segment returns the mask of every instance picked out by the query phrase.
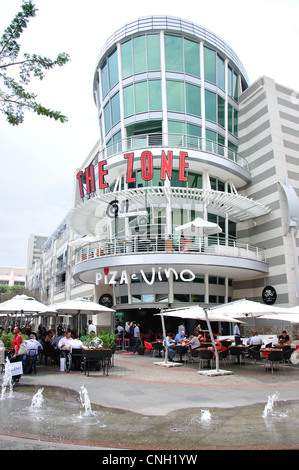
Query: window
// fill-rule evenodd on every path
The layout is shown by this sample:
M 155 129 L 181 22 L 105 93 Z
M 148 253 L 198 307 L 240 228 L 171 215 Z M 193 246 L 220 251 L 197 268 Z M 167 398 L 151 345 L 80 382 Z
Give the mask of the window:
M 211 92 L 207 90 L 205 90 L 205 103 L 206 119 L 211 121 L 216 122 L 216 94 Z
M 225 103 L 224 99 L 219 96 L 218 97 L 218 124 L 222 126 L 224 129 L 225 125 Z
M 159 35 L 155 34 L 156 35 L 148 35 L 147 38 L 147 53 L 148 67 L 148 71 L 160 70 L 161 67 L 160 62 L 160 39 Z
M 205 80 L 216 84 L 216 52 L 206 47 L 204 47 L 204 70 Z
M 108 58 L 109 81 L 110 89 L 118 83 L 118 65 L 117 50 L 115 50 Z
M 161 81 L 159 80 L 151 80 L 148 82 L 149 96 L 149 110 L 152 111 L 161 110 L 162 108 L 161 86 Z
M 133 58 L 134 56 L 134 72 L 135 74 L 145 72 L 147 67 L 146 66 L 146 37 L 144 36 L 139 36 L 141 37 L 134 38 L 133 43 L 134 53 Z
M 167 106 L 169 111 L 180 112 L 184 113 L 185 111 L 185 101 L 184 84 L 183 82 L 167 80 Z
M 118 93 L 111 98 L 111 108 L 112 126 L 113 126 L 119 122 L 120 120 L 120 110 L 119 93 Z
M 147 83 L 146 81 L 144 82 L 136 83 L 135 86 L 135 112 L 138 113 L 147 112 L 148 110 L 148 96 Z
M 187 39 L 184 39 L 184 51 L 185 69 L 185 73 L 198 77 L 200 77 L 200 57 L 199 44 L 195 42 L 191 41 Z
M 103 98 L 104 97 L 105 97 L 109 90 L 108 75 L 108 66 L 106 62 L 105 64 L 101 70 L 102 91 Z
M 132 41 L 127 41 L 126 43 L 122 44 L 121 48 L 122 66 L 122 77 L 125 78 L 132 75 L 133 73 L 133 60 L 132 45 Z
M 125 117 L 129 116 L 134 114 L 134 90 L 133 85 L 131 85 L 129 86 L 124 88 L 123 92 L 124 100 L 124 113 Z
M 225 63 L 223 59 L 218 55 L 217 56 L 217 85 L 224 90 L 225 90 Z
M 165 35 L 165 56 L 166 70 L 168 71 L 183 72 L 183 38 L 169 35 Z
M 201 91 L 200 87 L 199 87 L 186 83 L 186 110 L 187 114 L 192 114 L 197 116 L 201 116 Z

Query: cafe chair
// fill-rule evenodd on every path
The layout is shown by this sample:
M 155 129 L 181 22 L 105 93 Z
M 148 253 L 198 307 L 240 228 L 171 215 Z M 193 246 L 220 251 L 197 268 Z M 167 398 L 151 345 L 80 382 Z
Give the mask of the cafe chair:
M 189 359 L 186 356 L 188 352 L 188 348 L 187 348 L 183 346 L 176 346 L 175 351 L 176 349 L 176 354 L 180 356 L 179 362 L 183 362 L 183 359 L 185 362 Z M 184 355 L 184 359 L 183 358 Z
M 283 350 L 283 361 L 286 362 L 290 363 L 290 359 L 293 352 L 294 351 L 290 348 L 292 347 L 285 347 Z
M 191 362 L 195 362 L 196 359 L 199 358 L 199 351 L 198 351 L 194 349 L 190 349 L 190 353 L 191 357 L 190 358 Z
M 243 359 L 245 366 L 245 355 L 243 349 L 240 347 L 231 346 L 229 349 L 229 353 L 231 357 L 233 356 L 237 357 L 238 361 L 238 363 L 241 367 L 241 359 Z
M 257 345 L 248 348 L 248 356 L 254 360 L 255 362 L 261 359 L 260 354 L 261 345 Z
M 199 351 L 199 359 L 200 357 L 199 365 L 199 369 L 202 369 L 204 359 L 205 360 L 207 360 L 210 367 L 211 369 L 212 367 L 213 351 L 205 349 L 203 349 Z
M 158 352 L 158 357 L 161 357 L 162 356 L 162 352 L 164 349 L 163 343 L 159 342 L 155 342 L 154 345 L 154 350 L 153 352 L 155 356 Z
M 154 348 L 150 342 L 146 341 L 144 341 L 145 350 L 145 354 L 152 352 L 154 352 Z
M 227 362 L 226 360 L 229 354 L 229 350 L 227 349 L 223 351 L 220 351 L 219 354 L 219 358 L 220 362 L 222 360 L 226 369 L 227 366 Z M 215 358 L 214 358 L 215 360 L 217 359 Z
M 268 356 L 268 360 L 270 363 L 271 371 L 273 375 L 274 366 L 273 365 L 275 361 L 278 365 L 279 363 L 279 362 L 283 361 L 283 351 L 271 351 Z
M 26 354 L 26 357 L 24 363 L 24 372 L 25 374 L 29 374 L 33 371 L 35 375 L 37 371 L 36 368 L 36 367 L 38 360 L 38 351 L 34 349 L 29 349 Z

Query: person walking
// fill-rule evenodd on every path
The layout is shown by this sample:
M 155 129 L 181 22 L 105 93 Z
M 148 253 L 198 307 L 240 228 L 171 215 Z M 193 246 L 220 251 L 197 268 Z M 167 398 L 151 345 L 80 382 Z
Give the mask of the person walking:
M 140 335 L 140 325 L 138 322 L 134 328 L 133 347 L 133 354 L 135 354 L 137 353 L 137 349 L 139 345 Z

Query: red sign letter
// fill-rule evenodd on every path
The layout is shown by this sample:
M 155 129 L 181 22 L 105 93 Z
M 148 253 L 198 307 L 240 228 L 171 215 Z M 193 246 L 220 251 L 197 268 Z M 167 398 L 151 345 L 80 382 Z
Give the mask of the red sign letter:
M 95 190 L 95 184 L 94 171 L 94 167 L 95 166 L 91 165 L 85 169 L 86 185 L 86 189 L 88 194 L 90 194 L 90 192 L 94 192 Z
M 105 188 L 109 185 L 104 181 L 104 176 L 108 174 L 108 171 L 103 169 L 104 165 L 108 163 L 107 162 L 106 160 L 99 162 L 98 166 L 99 172 L 99 189 Z
M 134 153 L 129 153 L 124 155 L 125 156 L 123 157 L 128 159 L 127 173 L 126 180 L 127 183 L 135 182 L 137 180 L 132 176 L 133 166 Z
M 185 157 L 188 157 L 188 153 L 186 152 L 180 152 L 180 158 L 179 175 L 179 180 L 182 181 L 188 181 L 188 179 L 185 175 L 184 177 L 185 169 L 189 167 L 189 164 L 185 162 Z
M 81 171 L 76 175 L 79 182 L 79 185 L 80 195 L 82 199 L 84 196 L 84 191 L 82 182 L 82 178 L 83 172 Z
M 143 151 L 141 155 L 141 175 L 143 180 L 148 181 L 152 179 L 153 177 L 153 160 L 152 153 L 149 151 Z
M 167 171 L 168 178 L 171 182 L 172 176 L 172 161 L 173 153 L 172 151 L 168 151 L 167 153 L 167 157 L 166 157 L 164 149 L 162 152 L 161 163 L 161 180 L 165 180 L 166 178 L 166 173 Z

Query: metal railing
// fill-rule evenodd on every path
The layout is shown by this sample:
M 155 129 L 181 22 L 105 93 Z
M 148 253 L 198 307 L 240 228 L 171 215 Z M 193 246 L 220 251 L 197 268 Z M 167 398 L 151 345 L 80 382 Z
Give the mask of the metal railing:
M 104 160 L 116 154 L 144 148 L 145 149 L 160 147 L 171 147 L 205 151 L 228 159 L 234 162 L 249 172 L 249 165 L 246 159 L 230 148 L 216 142 L 200 137 L 190 135 L 153 133 L 154 134 L 148 134 L 132 136 L 127 138 L 110 144 L 102 152 L 101 159 Z
M 147 253 L 151 254 L 158 253 L 174 253 L 179 256 L 181 253 L 193 255 L 196 254 L 207 254 L 213 256 L 221 256 L 236 257 L 264 262 L 266 261 L 266 251 L 259 247 L 240 242 L 234 239 L 227 239 L 215 236 L 195 236 L 188 238 L 180 237 L 176 235 L 165 238 L 158 235 L 148 237 L 146 236 L 137 236 L 108 240 L 108 239 L 97 242 L 93 242 L 81 248 L 76 252 L 75 265 L 96 258 L 126 255 L 135 255 L 143 253 Z

